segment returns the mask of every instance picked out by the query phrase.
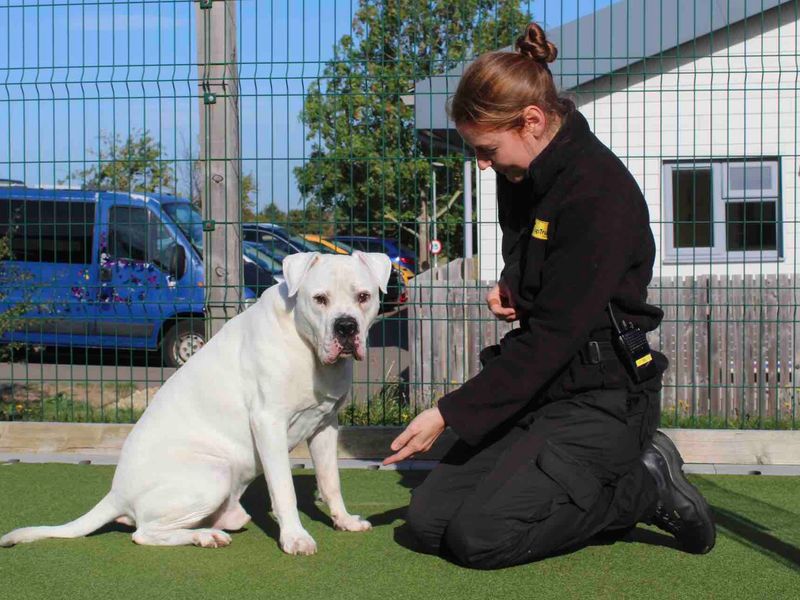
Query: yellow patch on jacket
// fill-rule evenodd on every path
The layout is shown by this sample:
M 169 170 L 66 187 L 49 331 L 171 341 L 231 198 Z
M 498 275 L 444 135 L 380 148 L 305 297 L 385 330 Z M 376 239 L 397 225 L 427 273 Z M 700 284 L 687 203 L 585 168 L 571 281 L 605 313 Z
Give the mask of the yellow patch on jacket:
M 532 234 L 532 237 L 537 239 L 544 240 L 548 240 L 548 229 L 549 223 L 536 218 Z

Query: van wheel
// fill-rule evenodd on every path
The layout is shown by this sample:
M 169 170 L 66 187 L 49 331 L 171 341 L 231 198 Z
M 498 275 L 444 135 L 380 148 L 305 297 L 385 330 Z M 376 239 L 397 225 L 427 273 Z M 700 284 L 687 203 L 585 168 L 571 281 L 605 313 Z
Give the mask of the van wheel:
M 184 320 L 171 327 L 164 335 L 162 343 L 162 359 L 165 366 L 176 368 L 181 366 L 195 353 L 205 345 L 205 326 L 201 319 L 195 320 Z

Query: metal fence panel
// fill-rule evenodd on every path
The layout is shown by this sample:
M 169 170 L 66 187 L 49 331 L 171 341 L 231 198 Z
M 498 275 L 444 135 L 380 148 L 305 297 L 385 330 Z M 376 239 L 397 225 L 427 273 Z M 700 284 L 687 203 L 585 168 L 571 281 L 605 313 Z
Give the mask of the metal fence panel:
M 466 64 L 483 51 L 509 48 L 530 20 L 541 22 L 560 53 L 551 70 L 557 83 L 587 117 L 594 132 L 625 162 L 645 194 L 658 250 L 649 299 L 665 310 L 664 322 L 649 340 L 671 360 L 662 395 L 663 425 L 690 427 L 796 428 L 797 310 L 798 2 L 774 0 L 693 3 L 674 0 L 344 0 L 310 3 L 287 0 L 134 0 L 98 2 L 8 1 L 0 5 L 0 306 L 0 419 L 135 422 L 165 379 L 227 321 L 280 276 L 281 257 L 295 251 L 384 251 L 394 258 L 394 280 L 380 317 L 369 333 L 370 355 L 356 367 L 351 396 L 340 417 L 344 424 L 401 424 L 477 372 L 479 350 L 501 338 L 511 328 L 490 318 L 483 298 L 502 270 L 494 172 L 480 171 L 444 111 Z

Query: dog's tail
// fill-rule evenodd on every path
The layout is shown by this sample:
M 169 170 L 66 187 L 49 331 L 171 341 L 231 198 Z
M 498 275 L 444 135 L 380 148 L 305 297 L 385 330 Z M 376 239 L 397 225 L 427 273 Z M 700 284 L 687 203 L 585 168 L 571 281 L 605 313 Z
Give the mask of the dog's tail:
M 17 529 L 0 538 L 0 547 L 9 547 L 17 544 L 31 542 L 47 538 L 74 538 L 87 535 L 124 514 L 118 505 L 116 496 L 112 490 L 101 501 L 86 514 L 64 525 L 54 526 L 29 527 Z

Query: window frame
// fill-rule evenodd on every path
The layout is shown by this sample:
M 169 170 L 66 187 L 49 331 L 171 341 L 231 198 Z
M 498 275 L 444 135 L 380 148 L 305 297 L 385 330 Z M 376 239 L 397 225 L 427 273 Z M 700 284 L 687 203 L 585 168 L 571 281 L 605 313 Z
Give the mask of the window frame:
M 663 218 L 662 237 L 664 241 L 662 263 L 667 264 L 719 263 L 778 262 L 784 261 L 783 242 L 783 218 L 781 184 L 781 162 L 779 157 L 744 157 L 727 159 L 670 160 L 662 162 L 662 210 Z M 672 174 L 677 170 L 694 170 L 711 169 L 711 193 L 712 247 L 675 248 Z M 765 250 L 727 250 L 727 232 L 726 205 L 728 201 L 739 202 L 766 202 L 775 200 L 776 206 L 776 248 Z M 770 181 L 770 188 L 759 191 L 733 191 L 729 189 L 729 166 L 754 164 L 773 165 Z
M 112 259 L 128 261 L 134 263 L 152 264 L 164 274 L 176 277 L 180 274 L 173 272 L 171 265 L 162 263 L 160 254 L 164 250 L 158 248 L 158 241 L 163 240 L 169 240 L 173 246 L 179 246 L 180 242 L 167 226 L 162 219 L 146 206 L 139 206 L 122 204 L 110 206 L 108 214 L 108 239 L 111 239 L 112 228 L 119 225 L 125 225 L 129 227 L 135 223 L 132 219 L 120 220 L 116 218 L 118 213 L 122 211 L 137 212 L 146 216 L 146 230 L 144 239 L 146 246 L 143 259 L 135 258 L 131 256 L 120 256 L 115 253 L 117 248 L 106 248 Z M 151 234 L 152 229 L 170 234 L 164 237 L 158 236 L 154 238 Z

